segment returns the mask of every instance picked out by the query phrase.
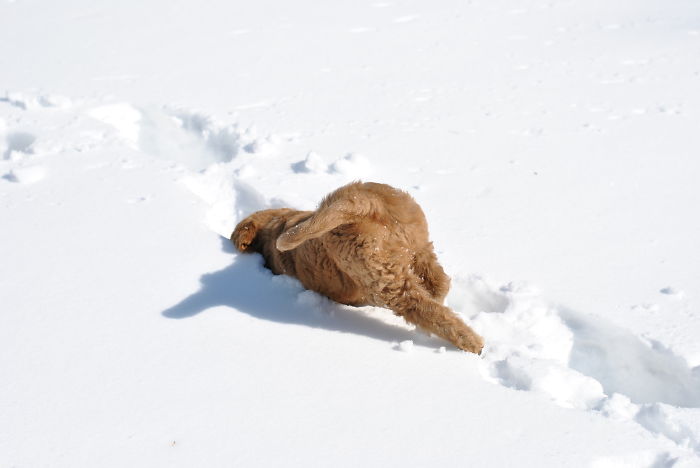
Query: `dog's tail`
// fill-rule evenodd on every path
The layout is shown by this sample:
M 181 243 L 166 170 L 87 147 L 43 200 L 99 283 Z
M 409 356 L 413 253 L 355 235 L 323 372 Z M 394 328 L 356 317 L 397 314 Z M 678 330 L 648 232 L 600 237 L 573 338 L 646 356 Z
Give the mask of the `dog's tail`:
M 371 209 L 370 203 L 367 201 L 356 200 L 352 201 L 344 200 L 338 200 L 327 204 L 323 203 L 315 213 L 308 219 L 288 229 L 279 236 L 276 242 L 277 249 L 281 251 L 285 251 L 293 249 L 308 240 L 319 237 L 328 232 L 341 225 L 350 223 L 358 216 L 366 215 Z

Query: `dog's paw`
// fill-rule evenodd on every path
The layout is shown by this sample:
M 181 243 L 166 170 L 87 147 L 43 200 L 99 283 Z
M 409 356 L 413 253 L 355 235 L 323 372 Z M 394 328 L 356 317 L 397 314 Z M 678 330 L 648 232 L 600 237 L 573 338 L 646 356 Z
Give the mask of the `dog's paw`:
M 475 333 L 466 336 L 462 336 L 458 339 L 456 343 L 457 347 L 465 351 L 480 355 L 484 347 L 484 341 L 482 337 Z
M 243 221 L 237 225 L 231 236 L 231 241 L 238 250 L 242 252 L 248 252 L 252 251 L 252 245 L 257 233 L 257 227 L 253 221 Z

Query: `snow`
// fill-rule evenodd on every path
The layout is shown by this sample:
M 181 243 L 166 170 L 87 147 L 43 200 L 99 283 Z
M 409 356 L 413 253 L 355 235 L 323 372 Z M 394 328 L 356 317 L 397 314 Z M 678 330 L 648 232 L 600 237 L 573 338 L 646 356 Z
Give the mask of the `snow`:
M 322 173 L 327 171 L 327 166 L 320 155 L 312 151 L 310 151 L 304 160 L 293 164 L 292 167 L 296 173 Z
M 6 179 L 12 182 L 29 184 L 30 183 L 38 182 L 46 176 L 46 170 L 44 166 L 38 165 L 33 166 L 19 167 L 10 170 L 4 177 Z
M 330 171 L 333 173 L 337 173 L 350 178 L 359 178 L 366 177 L 372 174 L 372 167 L 370 162 L 367 158 L 360 154 L 353 154 L 351 153 L 335 161 L 330 167 Z
M 497 466 L 700 467 L 700 322 L 697 281 L 700 276 L 698 163 L 696 139 L 700 105 L 700 33 L 694 1 L 543 2 L 366 2 L 108 2 L 0 1 L 0 376 L 0 466 Z M 447 303 L 487 340 L 482 357 L 463 353 L 379 308 L 343 306 L 304 288 L 293 278 L 271 275 L 258 255 L 238 255 L 227 239 L 238 220 L 255 210 L 284 206 L 311 210 L 329 191 L 358 178 L 392 184 L 413 194 L 427 215 L 438 256 L 453 280 Z
M 409 353 L 413 350 L 414 345 L 413 340 L 403 340 L 405 341 L 401 341 L 398 345 L 398 349 L 399 349 L 404 352 Z

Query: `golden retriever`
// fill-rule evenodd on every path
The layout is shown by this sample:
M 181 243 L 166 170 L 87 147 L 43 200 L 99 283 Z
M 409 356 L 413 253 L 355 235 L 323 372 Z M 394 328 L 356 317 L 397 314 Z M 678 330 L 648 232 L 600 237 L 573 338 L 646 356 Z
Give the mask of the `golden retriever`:
M 438 262 L 429 238 L 426 219 L 420 207 L 409 194 L 385 184 L 354 182 L 339 188 L 324 198 L 316 211 L 299 211 L 287 208 L 258 211 L 240 222 L 231 235 L 231 241 L 240 252 L 258 252 L 264 257 L 266 266 L 275 274 L 285 274 L 297 278 L 305 288 L 315 291 L 340 303 L 356 306 L 369 305 L 388 308 L 409 322 L 452 343 L 460 349 L 479 354 L 483 347 L 483 339 L 461 320 L 443 301 L 449 289 L 450 280 Z

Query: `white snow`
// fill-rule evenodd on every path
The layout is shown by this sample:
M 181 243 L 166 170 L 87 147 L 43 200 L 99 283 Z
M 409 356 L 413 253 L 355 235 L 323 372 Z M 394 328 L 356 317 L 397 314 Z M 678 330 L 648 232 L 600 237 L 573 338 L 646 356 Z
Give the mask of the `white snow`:
M 697 279 L 700 275 L 700 198 L 697 124 L 700 120 L 700 32 L 695 1 L 548 2 L 526 1 L 420 3 L 412 0 L 384 2 L 181 2 L 0 1 L 0 466 L 112 467 L 135 466 L 489 466 L 700 467 L 700 322 Z M 285 277 L 272 275 L 257 255 L 238 255 L 227 238 L 238 221 L 255 210 L 284 206 L 310 210 L 330 191 L 357 178 L 388 183 L 412 193 L 425 211 L 438 256 L 453 280 L 447 303 L 487 340 L 482 356 L 463 353 L 409 325 L 385 309 L 341 306 Z
M 351 153 L 333 162 L 330 167 L 330 171 L 351 178 L 360 178 L 369 176 L 372 172 L 372 167 L 370 162 L 364 155 Z
M 306 155 L 305 159 L 291 165 L 296 173 L 312 173 L 317 174 L 322 173 L 327 171 L 327 166 L 323 160 L 323 158 L 315 152 L 311 151 Z
M 44 166 L 36 165 L 35 166 L 17 167 L 10 170 L 4 177 L 10 181 L 25 184 L 34 183 L 39 181 L 46 177 L 46 170 Z
M 403 340 L 405 341 L 401 341 L 398 345 L 398 349 L 399 349 L 404 352 L 410 353 L 413 349 L 414 348 L 414 344 L 413 340 Z

